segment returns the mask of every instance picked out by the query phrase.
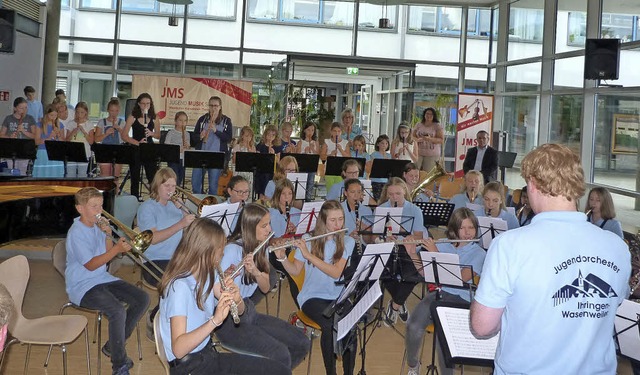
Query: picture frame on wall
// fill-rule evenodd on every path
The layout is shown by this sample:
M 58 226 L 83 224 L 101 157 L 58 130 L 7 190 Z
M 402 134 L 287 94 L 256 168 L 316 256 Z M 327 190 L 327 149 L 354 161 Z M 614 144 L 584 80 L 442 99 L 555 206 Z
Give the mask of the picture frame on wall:
M 618 114 L 614 114 L 613 120 L 611 148 L 613 154 L 637 154 L 638 150 L 638 140 L 640 124 L 640 116 L 636 115 Z

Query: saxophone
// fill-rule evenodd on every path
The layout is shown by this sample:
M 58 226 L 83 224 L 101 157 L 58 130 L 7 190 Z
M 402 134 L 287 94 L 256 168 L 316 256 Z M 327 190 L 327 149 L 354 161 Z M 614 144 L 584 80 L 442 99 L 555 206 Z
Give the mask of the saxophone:
M 634 293 L 640 284 L 640 235 L 637 234 L 630 237 L 628 244 L 629 250 L 631 254 L 632 274 L 629 281 L 630 293 L 629 299 L 638 302 L 638 296 L 634 297 Z
M 219 277 L 221 291 L 228 291 L 225 280 L 225 276 L 219 263 L 215 263 L 215 267 Z M 230 315 L 231 313 L 235 325 L 239 325 L 240 321 L 238 310 L 238 306 L 234 300 L 231 300 L 230 311 Z

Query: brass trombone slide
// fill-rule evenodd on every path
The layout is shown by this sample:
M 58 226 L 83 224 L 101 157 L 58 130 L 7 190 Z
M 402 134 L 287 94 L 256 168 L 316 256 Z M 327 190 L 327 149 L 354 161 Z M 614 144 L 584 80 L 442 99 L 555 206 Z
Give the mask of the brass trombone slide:
M 176 193 L 172 194 L 170 198 L 172 201 L 176 202 L 180 205 L 180 209 L 184 212 L 188 214 L 193 214 L 197 217 L 201 216 L 203 207 L 210 205 L 217 204 L 217 198 L 213 196 L 207 196 L 202 199 L 197 198 L 196 196 L 179 186 L 176 186 Z M 183 194 L 187 200 L 191 201 L 191 202 L 198 207 L 195 211 L 191 209 L 182 201 L 177 197 L 177 193 Z
M 128 227 L 104 210 L 102 210 L 102 213 L 96 215 L 98 221 L 107 221 L 108 226 L 110 221 L 116 227 L 124 232 L 126 242 L 132 247 L 131 252 L 124 253 L 133 261 L 139 265 L 159 282 L 161 281 L 159 277 L 146 266 L 140 259 L 142 259 L 153 267 L 162 275 L 164 271 L 152 261 L 145 256 L 144 252 L 151 244 L 153 237 L 153 232 L 149 230 L 146 230 L 140 233 L 137 233 Z M 112 235 L 105 233 L 106 236 L 114 242 L 117 242 L 117 238 Z
M 275 234 L 274 232 L 270 232 L 270 233 L 265 240 L 260 243 L 252 252 L 252 256 L 255 256 L 268 242 Z M 243 262 L 231 275 L 231 279 L 235 278 L 244 267 L 244 263 Z M 223 273 L 220 277 L 224 277 Z

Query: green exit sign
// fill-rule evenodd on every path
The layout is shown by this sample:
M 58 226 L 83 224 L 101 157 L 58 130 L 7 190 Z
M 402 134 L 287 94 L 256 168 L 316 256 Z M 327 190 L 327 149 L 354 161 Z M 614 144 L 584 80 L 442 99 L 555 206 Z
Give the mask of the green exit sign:
M 358 75 L 359 73 L 359 68 L 357 67 L 347 67 L 346 70 L 348 75 Z

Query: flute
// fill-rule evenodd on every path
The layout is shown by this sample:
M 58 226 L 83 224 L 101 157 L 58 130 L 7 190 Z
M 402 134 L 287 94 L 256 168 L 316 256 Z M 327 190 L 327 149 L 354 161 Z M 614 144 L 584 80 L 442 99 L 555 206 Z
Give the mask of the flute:
M 478 242 L 481 240 L 479 239 L 464 240 L 456 239 L 437 239 L 439 240 L 434 240 L 434 243 L 438 244 L 439 243 L 467 243 Z M 397 245 L 412 244 L 421 244 L 424 239 L 420 239 L 418 240 L 401 240 L 393 241 L 391 242 Z
M 250 255 L 254 256 L 259 252 L 262 247 L 268 243 L 268 242 L 275 234 L 274 232 L 270 232 L 270 233 L 265 240 L 260 243 L 254 250 Z M 231 274 L 231 278 L 234 279 L 240 272 L 240 271 L 244 269 L 244 263 L 243 263 Z
M 305 241 L 311 241 L 316 240 L 321 238 L 348 231 L 347 227 L 342 229 L 338 230 L 319 235 L 311 237 L 305 239 Z M 287 248 L 293 246 L 294 242 L 295 241 L 288 241 L 283 244 L 278 246 L 273 247 L 271 246 L 267 247 L 267 251 L 269 252 L 273 252 L 273 251 Z
M 226 284 L 224 273 L 221 268 L 219 261 L 218 263 L 215 263 L 215 270 L 219 276 L 220 287 L 221 291 L 225 292 L 229 290 Z M 235 301 L 232 298 L 230 308 L 230 313 L 235 325 L 238 325 L 240 322 L 238 307 Z

